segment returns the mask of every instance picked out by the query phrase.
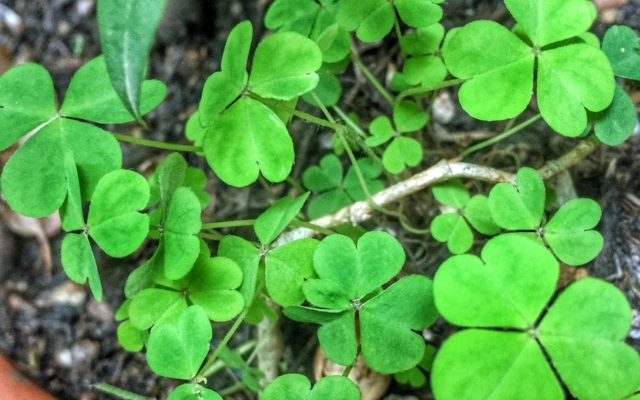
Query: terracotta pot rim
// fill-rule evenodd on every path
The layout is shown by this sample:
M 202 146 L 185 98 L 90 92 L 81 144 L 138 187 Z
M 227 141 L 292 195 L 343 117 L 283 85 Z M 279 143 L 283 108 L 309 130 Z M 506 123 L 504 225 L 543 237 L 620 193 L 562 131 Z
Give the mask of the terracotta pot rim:
M 2 399 L 7 400 L 55 400 L 55 398 L 36 385 L 16 369 L 8 359 L 4 355 L 0 354 L 0 393 L 2 393 Z

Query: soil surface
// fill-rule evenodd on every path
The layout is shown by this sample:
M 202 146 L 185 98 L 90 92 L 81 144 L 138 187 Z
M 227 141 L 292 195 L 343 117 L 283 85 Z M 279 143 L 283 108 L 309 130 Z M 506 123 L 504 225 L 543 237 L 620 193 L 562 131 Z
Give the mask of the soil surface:
M 94 301 L 84 288 L 68 282 L 59 263 L 60 234 L 50 240 L 53 264 L 48 272 L 39 242 L 21 237 L 0 220 L 0 352 L 9 356 L 22 371 L 60 399 L 110 399 L 92 389 L 91 384 L 103 382 L 155 398 L 164 398 L 176 382 L 155 377 L 146 366 L 144 355 L 124 352 L 117 342 L 114 313 L 123 300 L 123 285 L 128 274 L 154 251 L 151 245 L 126 260 L 115 260 L 96 253 L 106 295 L 103 304 Z M 151 58 L 149 76 L 164 81 L 169 87 L 169 99 L 149 117 L 150 131 L 146 132 L 135 126 L 107 127 L 114 130 L 177 143 L 184 143 L 184 123 L 197 107 L 203 83 L 209 74 L 216 70 L 228 31 L 240 20 L 252 19 L 257 35 L 264 33 L 261 22 L 268 0 L 172 0 Z M 600 149 L 568 174 L 559 176 L 557 187 L 571 187 L 578 195 L 595 198 L 603 205 L 604 217 L 600 228 L 607 244 L 601 256 L 586 268 L 589 274 L 613 281 L 627 293 L 637 315 L 630 342 L 640 348 L 640 178 L 640 136 L 636 136 L 618 149 Z M 61 97 L 75 70 L 100 53 L 94 0 L 0 0 L 0 74 L 16 63 L 39 62 L 51 72 Z M 542 122 L 527 131 L 469 159 L 473 162 L 514 171 L 517 164 L 538 167 L 566 152 L 576 143 L 549 132 Z M 206 212 L 206 220 L 252 219 L 274 199 L 293 190 L 282 184 L 265 189 L 262 185 L 240 190 L 222 185 L 209 171 L 214 204 Z M 457 106 L 453 90 L 443 104 L 452 108 L 453 118 L 422 137 L 426 150 L 423 168 L 458 154 L 460 147 L 469 145 L 469 132 L 502 131 L 506 124 L 481 124 L 468 117 Z M 368 228 L 381 227 L 397 234 L 408 252 L 408 271 L 432 275 L 439 264 L 450 255 L 444 246 L 424 236 L 407 233 L 394 219 L 380 216 L 367 224 Z M 284 359 L 289 371 L 300 371 L 312 376 L 312 361 L 317 343 L 315 327 L 283 322 L 286 348 Z M 349 72 L 345 78 L 344 110 L 357 110 L 364 123 L 389 110 L 383 99 L 357 73 Z M 313 135 L 309 126 L 295 121 L 291 128 L 297 148 L 293 178 L 299 179 L 306 167 L 317 162 L 330 148 L 330 133 L 320 131 Z M 449 0 L 446 5 L 447 29 L 481 17 L 509 23 L 509 15 L 499 1 Z M 358 48 L 365 63 L 384 81 L 398 67 L 398 45 L 390 41 Z M 416 227 L 427 227 L 438 211 L 428 190 L 397 205 Z M 632 0 L 599 23 L 595 32 L 602 33 L 610 23 L 624 23 L 640 30 L 640 1 Z M 149 173 L 162 155 L 146 148 L 123 146 L 127 167 Z M 392 383 L 388 399 L 427 399 L 424 389 L 417 391 Z M 450 332 L 442 323 L 427 332 L 428 340 L 438 345 Z M 255 330 L 245 326 L 233 339 L 237 345 L 255 336 Z M 219 390 L 235 382 L 223 373 L 212 382 Z M 13 11 L 21 21 L 14 24 L 2 17 L 3 7 Z M 205 167 L 202 158 L 190 157 L 190 164 Z M 228 399 L 249 399 L 242 391 Z M 476 189 L 485 190 L 490 186 L 476 184 Z

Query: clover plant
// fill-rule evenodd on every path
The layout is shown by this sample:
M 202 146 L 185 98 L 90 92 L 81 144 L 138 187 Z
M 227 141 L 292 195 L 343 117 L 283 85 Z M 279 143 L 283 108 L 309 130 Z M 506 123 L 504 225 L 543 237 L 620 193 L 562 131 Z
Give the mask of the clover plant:
M 264 400 L 358 400 L 363 396 L 356 384 L 341 376 L 324 377 L 313 385 L 307 377 L 283 369 L 277 379 L 254 362 L 255 354 L 229 344 L 244 323 L 259 324 L 260 335 L 276 331 L 282 314 L 294 322 L 316 324 L 319 344 L 329 360 L 350 370 L 360 357 L 372 371 L 393 376 L 400 384 L 430 389 L 437 400 L 516 399 L 637 399 L 640 382 L 638 353 L 625 343 L 633 313 L 622 292 L 605 281 L 588 277 L 558 288 L 560 263 L 580 267 L 596 259 L 605 241 L 596 229 L 603 214 L 597 201 L 576 197 L 546 216 L 547 193 L 542 175 L 530 167 L 519 168 L 510 182 L 507 164 L 502 173 L 458 161 L 527 128 L 539 115 L 420 173 L 417 168 L 432 161 L 430 110 L 438 90 L 455 87 L 462 107 L 475 120 L 494 121 L 519 118 L 534 99 L 543 121 L 566 142 L 588 137 L 588 146 L 623 144 L 635 131 L 638 117 L 624 80 L 640 80 L 640 57 L 637 33 L 625 26 L 612 26 L 601 41 L 588 31 L 596 17 L 596 7 L 588 0 L 504 0 L 516 24 L 510 29 L 493 21 L 480 20 L 445 31 L 441 0 L 272 0 L 265 12 L 266 37 L 256 39 L 251 21 L 240 22 L 229 33 L 218 69 L 205 81 L 198 107 L 185 124 L 185 137 L 191 144 L 168 143 L 113 131 L 113 125 L 137 123 L 152 131 L 143 118 L 157 109 L 167 95 L 165 83 L 146 78 L 149 56 L 167 1 L 131 0 L 98 0 L 97 15 L 103 53 L 76 70 L 60 104 L 48 70 L 36 64 L 19 65 L 0 76 L 0 150 L 9 154 L 0 179 L 2 198 L 14 212 L 38 219 L 59 211 L 64 235 L 61 244 L 62 268 L 71 281 L 87 286 L 97 300 L 103 298 L 99 251 L 118 259 L 135 253 L 141 261 L 126 279 L 123 303 L 116 312 L 118 341 L 126 351 L 145 353 L 148 366 L 157 375 L 179 381 L 168 400 L 221 400 L 226 391 L 214 377 L 222 365 L 237 374 L 238 386 Z M 269 207 L 246 209 L 248 220 L 212 221 L 210 215 L 222 205 L 208 192 L 212 182 L 241 188 L 259 181 L 268 191 Z M 431 190 L 441 212 L 431 222 L 429 231 L 415 228 L 395 202 L 437 181 Z M 434 238 L 454 254 L 438 268 L 432 281 L 421 272 L 432 269 L 428 262 L 414 261 L 405 272 L 405 244 Z M 296 118 L 304 136 L 324 129 L 330 136 L 318 165 L 307 166 L 302 156 L 296 161 L 294 137 L 288 130 Z M 398 43 L 398 64 L 388 68 L 389 89 L 359 56 L 384 38 L 384 46 Z M 140 175 L 123 156 L 119 141 L 167 152 L 152 170 Z M 564 170 L 585 155 L 582 144 L 553 166 Z M 380 96 L 372 101 L 350 77 L 353 73 L 367 80 Z M 473 177 L 502 182 L 485 191 L 464 181 Z M 399 223 L 357 225 L 379 213 Z M 359 120 L 365 106 L 374 112 L 367 130 Z M 439 344 L 446 323 L 456 331 Z M 427 331 L 441 315 L 443 321 L 431 332 Z

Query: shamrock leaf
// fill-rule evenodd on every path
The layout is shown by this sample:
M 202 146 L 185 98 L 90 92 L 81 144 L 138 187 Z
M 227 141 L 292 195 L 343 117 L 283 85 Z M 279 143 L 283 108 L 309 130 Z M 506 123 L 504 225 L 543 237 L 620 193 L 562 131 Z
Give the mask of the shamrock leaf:
M 241 187 L 249 185 L 257 179 L 260 171 L 269 181 L 279 182 L 285 179 L 289 175 L 294 159 L 294 152 L 293 143 L 285 125 L 269 108 L 258 101 L 250 98 L 241 98 L 229 109 L 216 119 L 204 138 L 204 152 L 208 162 L 214 171 L 224 182 L 234 186 Z
M 360 328 L 360 344 L 364 359 L 371 368 L 381 373 L 392 373 L 406 370 L 416 365 L 424 351 L 424 341 L 413 330 L 423 329 L 435 321 L 436 315 L 432 302 L 430 280 L 420 276 L 410 276 L 402 279 L 383 291 L 375 292 L 397 274 L 404 263 L 404 251 L 398 242 L 388 234 L 380 232 L 368 232 L 359 239 L 357 246 L 346 236 L 334 235 L 325 238 L 314 253 L 314 267 L 319 279 L 310 279 L 304 285 L 303 289 L 306 299 L 319 309 L 300 307 L 288 308 L 286 314 L 291 318 L 318 323 L 322 325 L 318 332 L 319 341 L 328 358 L 339 364 L 350 365 L 356 360 L 358 341 L 355 328 L 357 323 Z M 393 353 L 388 352 L 390 348 L 394 349 Z
M 198 306 L 191 306 L 182 312 L 176 324 L 163 324 L 158 326 L 151 331 L 147 344 L 147 361 L 152 371 L 161 376 L 177 379 L 189 380 L 195 376 L 209 351 L 212 334 L 211 324 L 204 310 Z
M 545 187 L 541 177 L 535 170 L 528 168 L 521 168 L 517 173 L 515 186 L 508 183 L 499 183 L 492 189 L 489 195 L 489 205 L 493 219 L 500 227 L 510 230 L 535 230 L 540 226 L 544 211 L 545 197 Z
M 249 307 L 253 304 L 258 280 L 258 274 L 261 257 L 261 252 L 257 247 L 244 239 L 233 235 L 228 235 L 219 243 L 218 256 L 225 257 L 236 262 L 242 271 L 243 279 L 242 284 L 239 289 L 245 299 L 245 306 Z
M 60 110 L 62 116 L 80 119 L 103 124 L 118 124 L 132 122 L 137 118 L 125 107 L 110 81 L 104 56 L 100 56 L 92 60 L 83 66 L 74 74 L 66 94 L 64 102 Z M 140 98 L 140 116 L 144 116 L 156 108 L 165 99 L 167 92 L 167 87 L 159 80 L 147 80 L 142 83 Z
M 265 280 L 268 293 L 272 300 L 285 307 L 301 305 L 305 299 L 302 288 L 305 281 L 315 276 L 313 265 L 313 256 L 319 243 L 316 239 L 302 239 L 283 246 L 278 247 L 270 251 L 265 260 L 266 269 L 265 272 Z
M 430 345 L 427 345 L 422 358 L 417 366 L 409 370 L 394 374 L 394 379 L 401 384 L 407 384 L 414 388 L 424 387 L 427 383 L 427 378 L 425 374 L 431 371 L 434 358 L 435 358 L 436 348 Z
M 150 288 L 139 291 L 131 300 L 128 315 L 130 323 L 138 330 L 145 331 L 155 325 L 161 325 L 165 323 L 175 323 L 182 313 L 187 307 L 186 299 L 179 292 L 172 290 L 157 288 Z
M 303 100 L 309 104 L 316 106 L 323 105 L 326 107 L 331 107 L 337 105 L 342 95 L 342 86 L 339 79 L 332 73 L 323 68 L 318 72 L 319 78 L 318 84 L 313 91 L 302 96 Z M 319 103 L 316 99 L 320 101 Z
M 99 181 L 94 193 L 87 221 L 88 233 L 109 256 L 118 258 L 127 256 L 139 248 L 146 237 L 149 229 L 149 220 L 147 215 L 138 212 L 146 207 L 149 199 L 149 188 L 146 180 L 140 175 L 132 171 L 116 170 L 106 175 Z
M 410 57 L 405 60 L 402 72 L 399 76 L 410 86 L 418 85 L 428 87 L 435 86 L 443 82 L 446 77 L 448 72 L 440 55 L 438 55 L 440 46 L 444 37 L 444 27 L 440 24 L 434 24 L 430 26 L 418 28 L 414 33 L 410 33 L 402 37 L 400 41 L 402 52 Z
M 393 2 L 386 0 L 346 0 L 341 3 L 338 15 L 338 20 L 348 31 L 356 31 L 356 35 L 362 42 L 375 42 L 385 37 L 392 29 L 396 20 L 396 10 L 403 22 L 412 27 L 416 28 L 429 26 L 439 21 L 442 17 L 442 10 L 437 3 L 441 1 L 433 0 L 397 0 Z
M 3 127 L 3 132 L 0 138 L 0 151 L 5 150 L 14 144 L 23 136 L 39 126 L 56 117 L 57 108 L 56 103 L 56 95 L 51 77 L 46 69 L 39 65 L 33 64 L 26 64 L 11 69 L 0 77 L 0 122 Z
M 12 156 L 3 169 L 1 183 L 3 193 L 11 208 L 18 213 L 33 217 L 45 217 L 61 207 L 68 193 L 67 173 L 69 169 L 65 167 L 65 157 L 71 157 L 76 168 L 83 200 L 89 200 L 99 180 L 106 174 L 121 167 L 122 159 L 121 150 L 116 140 L 106 132 L 94 126 L 70 119 L 58 119 L 43 127 L 32 137 Z
M 461 254 L 467 252 L 473 244 L 473 233 L 469 224 L 483 234 L 492 235 L 496 234 L 500 229 L 492 219 L 489 211 L 488 200 L 485 196 L 478 195 L 471 198 L 468 191 L 461 181 L 456 179 L 445 182 L 434 186 L 432 191 L 437 201 L 455 210 L 455 212 L 446 212 L 435 217 L 430 226 L 431 233 L 436 240 L 443 243 L 447 243 L 448 249 L 454 254 Z
M 261 243 L 266 246 L 270 245 L 289 225 L 300 212 L 305 202 L 309 196 L 308 192 L 303 195 L 295 199 L 288 197 L 283 197 L 270 207 L 257 218 L 254 225 L 254 229 L 257 236 Z
M 616 85 L 616 89 L 612 103 L 607 109 L 595 115 L 594 129 L 597 137 L 604 143 L 611 146 L 616 146 L 621 144 L 629 138 L 633 133 L 637 124 L 637 114 L 634 103 L 620 85 Z M 615 75 L 629 79 L 640 80 L 640 75 L 636 72 L 640 66 L 640 47 L 636 33 L 628 27 L 620 26 L 615 26 L 608 29 L 602 44 L 602 49 L 609 59 Z
M 338 210 L 356 201 L 365 200 L 366 196 L 361 187 L 355 169 L 351 166 L 345 178 L 342 163 L 334 154 L 327 154 L 320 162 L 319 166 L 313 166 L 307 169 L 303 175 L 303 184 L 309 190 L 319 194 L 309 202 L 308 213 L 310 218 L 314 219 Z M 373 194 L 383 189 L 384 185 L 378 178 L 382 172 L 380 167 L 369 159 L 359 159 L 358 164 L 363 174 L 369 191 Z
M 317 45 L 309 39 L 301 35 L 291 32 L 282 32 L 269 37 L 258 45 L 255 52 L 249 84 L 250 90 L 259 96 L 282 100 L 289 100 L 312 90 L 317 86 L 319 77 L 316 72 L 322 65 L 322 55 Z
M 443 400 L 452 399 L 461 400 L 482 398 L 505 399 L 564 399 L 562 387 L 543 353 L 542 344 L 563 382 L 578 399 L 624 398 L 638 387 L 640 379 L 634 372 L 640 365 L 640 359 L 635 351 L 621 342 L 628 331 L 631 321 L 630 307 L 620 292 L 609 284 L 593 279 L 586 279 L 573 284 L 561 294 L 538 325 L 540 317 L 554 293 L 559 274 L 558 265 L 551 253 L 535 240 L 512 234 L 500 236 L 489 241 L 482 252 L 484 263 L 476 257 L 468 255 L 452 257 L 441 266 L 434 280 L 435 304 L 445 319 L 456 325 L 474 328 L 460 331 L 447 340 L 437 355 L 433 366 L 432 381 L 435 397 Z M 535 393 L 527 389 L 535 385 Z M 499 330 L 475 328 L 494 328 Z
M 88 280 L 90 288 L 95 298 L 101 302 L 103 293 L 99 273 L 90 243 L 86 235 L 72 233 L 66 235 L 63 241 L 61 251 L 62 266 L 69 279 L 79 284 L 84 284 Z
M 140 330 L 133 326 L 133 324 L 129 321 L 125 321 L 119 325 L 117 331 L 118 341 L 126 351 L 133 352 L 138 352 L 142 350 L 147 339 L 149 334 L 147 330 Z
M 478 119 L 491 121 L 513 118 L 524 111 L 532 97 L 534 81 L 534 68 L 537 64 L 537 102 L 543 118 L 554 130 L 565 136 L 574 137 L 581 135 L 587 126 L 587 110 L 594 112 L 603 111 L 613 100 L 615 86 L 611 67 L 603 52 L 581 40 L 563 42 L 582 34 L 589 28 L 596 15 L 594 5 L 584 0 L 554 1 L 537 0 L 533 1 L 509 0 L 506 4 L 526 38 L 522 39 L 515 33 L 492 21 L 475 21 L 453 33 L 444 48 L 444 58 L 446 66 L 453 75 L 466 81 L 461 87 L 459 96 L 462 107 L 472 116 Z M 557 10 L 572 10 L 568 15 Z
M 602 213 L 601 208 L 595 201 L 588 199 L 574 199 L 563 206 L 551 219 L 544 228 L 544 238 L 557 257 L 563 262 L 569 265 L 582 265 L 592 260 L 599 254 L 603 247 L 603 238 L 599 232 L 592 230 L 599 223 Z
M 188 384 L 183 384 L 177 387 L 172 391 L 167 400 L 223 400 L 223 398 L 218 394 L 215 391 L 194 383 L 186 383 Z
M 145 72 L 155 33 L 160 25 L 166 4 L 166 0 L 161 1 L 149 0 L 117 0 L 113 1 L 99 1 L 97 8 L 98 23 L 100 30 L 100 42 L 105 55 L 106 65 L 114 88 L 121 100 L 129 111 L 138 121 L 142 121 L 141 106 L 141 96 Z
M 359 400 L 361 396 L 359 389 L 352 381 L 345 377 L 337 376 L 332 376 L 326 377 L 320 380 L 312 387 L 308 378 L 299 374 L 286 374 L 279 377 L 266 387 L 261 398 L 263 400 L 321 400 L 325 399 L 342 400 Z
M 318 13 L 320 10 L 320 5 L 314 0 L 276 0 L 270 6 L 265 16 L 265 26 L 271 30 L 278 30 L 288 32 L 296 32 L 306 36 L 310 34 Z

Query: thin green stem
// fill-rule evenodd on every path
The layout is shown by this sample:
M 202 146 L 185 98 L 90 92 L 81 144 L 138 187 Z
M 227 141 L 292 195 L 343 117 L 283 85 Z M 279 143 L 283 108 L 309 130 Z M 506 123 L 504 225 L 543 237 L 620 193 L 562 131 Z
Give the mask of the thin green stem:
M 452 80 L 447 80 L 437 85 L 431 86 L 424 86 L 412 88 L 407 89 L 401 92 L 398 96 L 398 100 L 411 96 L 423 95 L 433 91 L 443 89 L 449 87 L 455 86 L 464 82 L 464 80 L 460 79 L 450 79 Z
M 215 229 L 230 228 L 239 227 L 254 226 L 256 219 L 247 219 L 245 220 L 241 220 L 223 221 L 217 222 L 203 223 L 201 229 Z
M 539 113 L 523 122 L 509 129 L 502 133 L 468 148 L 461 153 L 459 157 L 461 160 L 473 153 L 483 149 L 503 140 L 519 132 L 541 119 L 542 117 Z
M 225 368 L 225 364 L 222 360 L 218 360 L 211 365 L 208 369 L 203 371 L 202 376 L 208 378 L 216 374 Z M 256 347 L 258 343 L 254 340 L 244 343 L 233 350 L 242 356 L 243 356 L 250 351 L 253 351 Z M 246 363 L 249 364 L 249 362 Z
M 210 232 L 200 232 L 199 235 L 202 238 L 206 240 L 213 241 L 219 241 L 223 240 L 225 236 L 217 232 L 213 231 L 208 231 Z
M 250 94 L 251 97 L 259 101 L 272 108 L 282 111 L 290 113 L 294 116 L 313 124 L 331 129 L 337 129 L 341 127 L 341 125 L 323 119 L 302 111 L 297 110 L 293 108 L 287 106 L 279 102 L 268 99 L 264 99 L 253 94 Z
M 300 227 L 309 229 L 317 232 L 326 236 L 332 235 L 336 233 L 334 231 L 308 222 L 295 220 L 291 222 L 290 226 L 297 228 Z
M 356 66 L 365 76 L 374 87 L 390 105 L 394 105 L 395 101 L 393 97 L 384 87 L 373 74 L 364 64 L 355 51 L 352 51 L 351 59 Z
M 335 105 L 336 106 L 332 106 L 332 110 L 336 112 L 345 123 L 350 127 L 359 135 L 363 138 L 367 138 L 367 134 L 344 112 L 339 106 Z
M 118 141 L 133 144 L 135 145 L 153 148 L 171 151 L 184 152 L 191 152 L 198 153 L 203 151 L 202 147 L 187 145 L 174 144 L 158 141 L 134 137 L 134 136 L 117 133 L 111 133 Z
M 119 388 L 108 384 L 102 383 L 98 383 L 91 386 L 98 391 L 115 397 L 119 399 L 126 400 L 151 400 L 151 398 L 139 395 Z
M 205 364 L 203 365 L 198 374 L 204 376 L 203 372 L 207 371 L 213 364 L 216 360 L 221 351 L 226 348 L 233 336 L 235 334 L 242 324 L 249 311 L 249 307 L 246 307 L 244 311 L 237 317 L 234 323 L 215 350 L 208 358 Z

